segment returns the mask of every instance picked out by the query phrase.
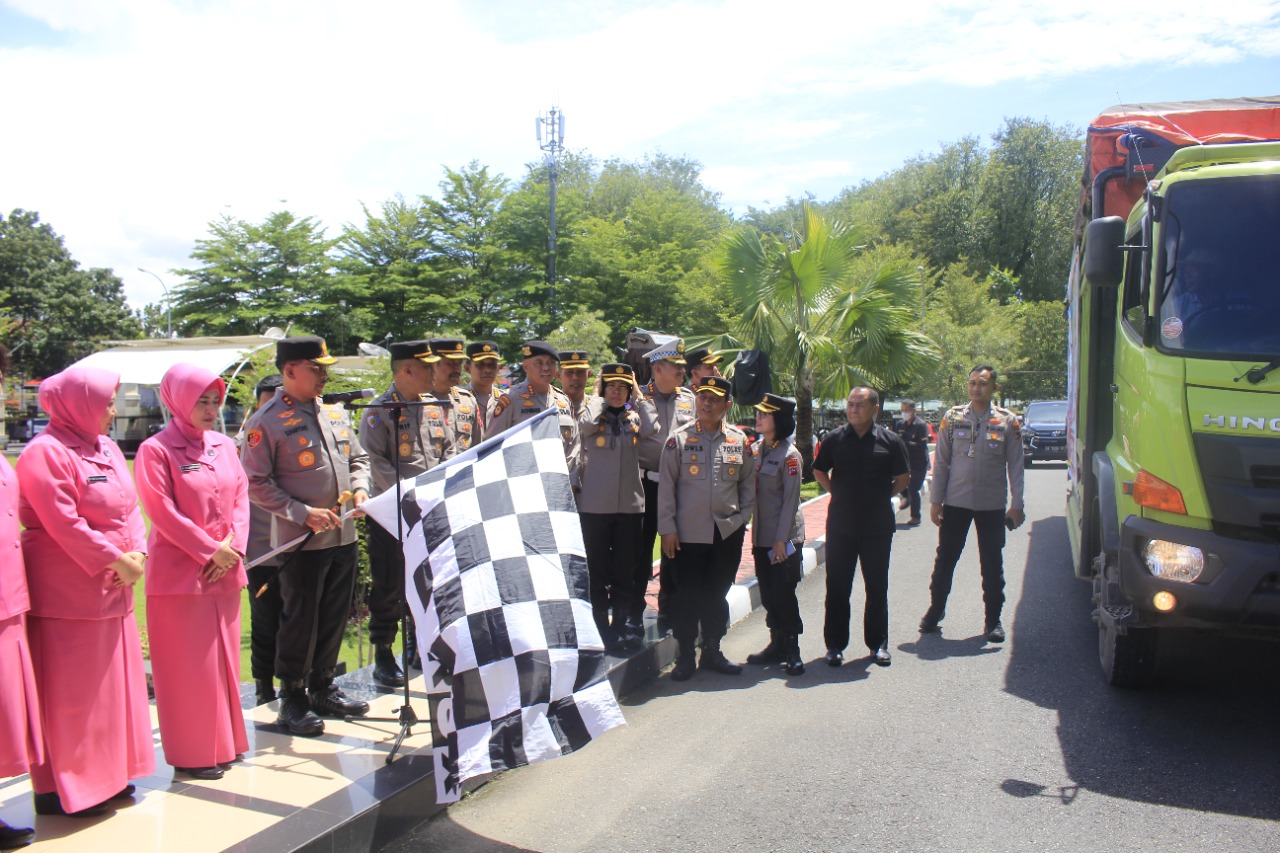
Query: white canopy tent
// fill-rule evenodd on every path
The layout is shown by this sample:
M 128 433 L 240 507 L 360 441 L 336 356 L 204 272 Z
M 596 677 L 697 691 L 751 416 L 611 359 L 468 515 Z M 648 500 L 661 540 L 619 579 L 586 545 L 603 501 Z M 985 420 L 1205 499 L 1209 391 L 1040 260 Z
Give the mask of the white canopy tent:
M 122 384 L 158 386 L 165 372 L 175 364 L 188 363 L 202 367 L 220 375 L 238 366 L 256 351 L 275 344 L 276 338 L 260 335 L 247 336 L 209 337 L 177 339 L 149 339 L 111 342 L 111 347 L 81 359 L 73 366 L 90 366 L 109 370 L 120 374 Z

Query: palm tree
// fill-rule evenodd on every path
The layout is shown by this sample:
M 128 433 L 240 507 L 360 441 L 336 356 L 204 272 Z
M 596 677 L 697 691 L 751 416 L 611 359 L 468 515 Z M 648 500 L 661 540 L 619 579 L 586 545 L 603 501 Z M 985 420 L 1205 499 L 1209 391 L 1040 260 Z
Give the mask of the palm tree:
M 916 328 L 920 281 L 918 273 L 894 266 L 882 267 L 866 280 L 855 280 L 855 259 L 866 244 L 860 232 L 828 219 L 805 202 L 798 232 L 787 236 L 764 235 L 745 225 L 729 233 L 719 260 L 741 314 L 730 333 L 717 339 L 722 349 L 756 348 L 768 352 L 773 369 L 786 377 L 797 402 L 796 441 L 805 462 L 806 478 L 811 472 L 813 453 L 813 402 L 815 394 L 824 399 L 843 398 L 852 387 L 863 384 L 881 388 L 904 382 L 936 359 L 936 346 Z

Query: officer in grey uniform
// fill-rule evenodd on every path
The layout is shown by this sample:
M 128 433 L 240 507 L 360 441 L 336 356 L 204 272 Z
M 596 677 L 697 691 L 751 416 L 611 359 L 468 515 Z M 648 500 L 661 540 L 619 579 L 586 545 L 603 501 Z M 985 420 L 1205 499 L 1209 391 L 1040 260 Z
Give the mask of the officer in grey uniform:
M 584 351 L 578 350 L 560 351 L 559 358 L 558 378 L 563 392 L 570 402 L 571 413 L 576 422 L 580 420 L 586 404 L 586 386 L 590 376 L 589 355 Z
M 328 377 L 328 366 L 336 362 L 319 336 L 284 338 L 277 343 L 276 363 L 284 385 L 248 422 L 242 458 L 252 502 L 273 515 L 272 544 L 277 547 L 309 532 L 313 534 L 302 549 L 284 558 L 279 578 L 283 612 L 277 638 L 275 671 L 282 684 L 278 723 L 297 735 L 316 736 L 325 729 L 317 714 L 341 716 L 366 714 L 369 704 L 346 697 L 333 681 L 356 578 L 357 548 L 354 518 L 340 519 L 340 500 L 348 491 L 356 508 L 368 498 L 369 462 L 343 407 L 322 405 L 319 399 Z
M 967 383 L 970 402 L 947 411 L 939 430 L 931 491 L 931 519 L 939 528 L 939 540 L 930 587 L 931 604 L 920 624 L 921 632 L 935 632 L 943 619 L 957 561 L 962 553 L 971 522 L 977 531 L 985 615 L 984 632 L 989 642 L 1003 642 L 1006 635 L 1000 620 L 1004 599 L 1002 552 L 1005 542 L 1005 528 L 1014 529 L 1025 521 L 1023 502 L 1024 458 L 1019 424 L 1014 413 L 990 403 L 998 387 L 995 368 L 981 364 L 970 371 Z
M 745 434 L 723 420 L 732 402 L 730 382 L 722 377 L 703 377 L 697 388 L 697 420 L 674 430 L 664 446 L 661 459 L 658 498 L 658 527 L 664 555 L 673 560 L 671 603 L 673 628 L 679 649 L 672 679 L 683 682 L 694 673 L 694 650 L 700 627 L 703 648 L 698 666 L 724 674 L 739 675 L 743 667 L 727 660 L 719 648 L 727 629 L 729 612 L 726 598 L 740 564 L 746 523 L 752 514 L 755 499 L 754 472 Z
M 805 670 L 799 647 L 799 635 L 804 631 L 795 589 L 802 577 L 802 552 L 805 535 L 804 517 L 799 505 L 803 464 L 801 455 L 793 443 L 795 401 L 767 392 L 757 406 L 756 427 L 762 438 L 753 444 L 756 497 L 752 526 L 752 551 L 757 579 L 770 633 L 770 642 L 761 652 L 749 655 L 747 661 L 753 664 L 782 663 L 788 675 L 801 675 Z
M 427 451 L 429 440 L 425 433 L 421 407 L 381 408 L 381 403 L 418 402 L 431 386 L 433 372 L 419 357 L 431 351 L 427 340 L 390 343 L 392 385 L 363 412 L 359 438 L 369 456 L 372 479 L 372 496 L 394 490 L 398 481 L 415 477 L 433 466 L 435 459 Z M 366 524 L 371 585 L 368 595 L 370 642 L 374 649 L 374 681 L 389 687 L 403 686 L 406 677 L 396 660 L 392 648 L 403 613 L 404 583 L 403 546 L 395 530 L 388 531 L 373 521 Z M 406 658 L 412 660 L 415 643 L 411 632 L 405 639 Z
M 496 380 L 502 364 L 498 345 L 492 341 L 475 341 L 467 344 L 465 349 L 467 357 L 465 368 L 471 380 L 465 388 L 475 396 L 480 407 L 478 413 L 482 432 L 488 429 L 488 425 L 500 394 L 496 386 Z
M 436 463 L 444 462 L 465 451 L 482 439 L 478 401 L 471 392 L 459 386 L 462 364 L 466 359 L 463 341 L 456 339 L 437 338 L 429 341 L 429 352 L 416 356 L 430 368 L 432 376 L 431 386 L 421 399 L 429 404 L 423 409 L 422 420 L 425 434 L 428 440 L 427 450 Z
M 526 341 L 521 348 L 526 379 L 499 396 L 487 435 L 495 435 L 538 414 L 547 408 L 556 407 L 563 440 L 570 480 L 576 490 L 580 482 L 579 468 L 581 455 L 578 427 L 572 416 L 570 402 L 567 396 L 551 384 L 559 358 L 558 351 L 543 341 Z
M 638 456 L 638 444 L 656 429 L 651 408 L 640 403 L 633 370 L 628 364 L 604 364 L 596 394 L 586 403 L 579 424 L 583 452 L 581 488 L 578 500 L 590 578 L 590 594 L 594 618 L 608 651 L 639 647 L 641 636 L 626 631 L 633 581 L 634 554 L 640 538 L 645 505 Z
M 255 684 L 256 703 L 260 705 L 277 699 L 274 686 L 276 641 L 283 606 L 276 577 L 280 563 L 278 555 L 247 570 L 249 595 L 251 631 L 251 671 Z M 272 515 L 251 502 L 250 507 L 250 530 L 244 561 L 251 562 L 272 550 L 271 543 Z M 262 408 L 283 384 L 279 373 L 269 375 L 260 380 L 255 388 L 255 410 Z M 245 432 L 244 427 L 236 438 L 238 448 L 243 449 Z
M 685 357 L 689 379 L 689 388 L 696 388 L 699 381 L 706 376 L 722 376 L 719 365 L 723 360 L 723 356 L 708 348 L 700 348 L 686 352 Z
M 658 534 L 657 520 L 659 472 L 662 450 L 670 434 L 677 428 L 693 422 L 695 418 L 695 396 L 692 390 L 683 386 L 686 365 L 683 340 L 677 339 L 658 346 L 643 356 L 650 362 L 652 378 L 642 389 L 642 396 L 654 408 L 657 428 L 652 436 L 641 440 L 639 456 L 645 499 L 645 515 L 634 570 L 631 608 L 627 624 L 628 631 L 637 638 L 643 638 L 643 621 L 648 585 L 653 576 L 653 547 Z M 669 587 L 664 579 L 670 563 L 663 557 L 660 570 L 659 619 L 665 623 L 668 609 Z

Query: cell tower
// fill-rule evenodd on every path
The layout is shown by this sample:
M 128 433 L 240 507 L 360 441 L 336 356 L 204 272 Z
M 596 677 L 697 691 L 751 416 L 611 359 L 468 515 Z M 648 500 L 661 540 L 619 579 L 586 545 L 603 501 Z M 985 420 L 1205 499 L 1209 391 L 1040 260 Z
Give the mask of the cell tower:
M 545 152 L 549 176 L 550 207 L 547 268 L 548 298 L 551 320 L 555 320 L 556 248 L 556 209 L 558 157 L 564 150 L 565 115 L 558 108 L 552 107 L 547 115 L 539 115 L 536 121 L 536 131 L 539 147 Z

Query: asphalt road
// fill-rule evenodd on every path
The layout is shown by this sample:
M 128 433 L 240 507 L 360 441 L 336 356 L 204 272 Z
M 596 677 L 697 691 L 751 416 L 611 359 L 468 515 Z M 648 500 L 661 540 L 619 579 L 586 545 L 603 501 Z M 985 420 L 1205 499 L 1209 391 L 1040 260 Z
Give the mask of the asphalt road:
M 665 676 L 623 701 L 627 724 L 577 754 L 502 775 L 401 842 L 393 850 L 553 850 L 557 851 L 732 850 L 1258 850 L 1280 850 L 1280 647 L 1192 636 L 1167 644 L 1158 683 L 1140 692 L 1108 688 L 1100 675 L 1088 584 L 1072 578 L 1063 510 L 1064 468 L 1039 465 L 1027 472 L 1029 524 L 1010 534 L 1005 552 L 1007 644 L 985 644 L 975 542 L 971 534 L 940 635 L 919 636 L 915 628 L 926 607 L 936 531 L 930 524 L 896 534 L 891 572 L 892 667 L 879 669 L 863 656 L 831 669 L 822 659 L 823 573 L 810 577 L 800 586 L 807 674 L 788 678 L 776 667 L 750 667 L 738 678 L 701 673 L 682 685 Z M 739 661 L 768 639 L 761 611 L 731 630 L 724 651 Z M 861 617 L 860 581 L 854 595 L 855 620 Z

